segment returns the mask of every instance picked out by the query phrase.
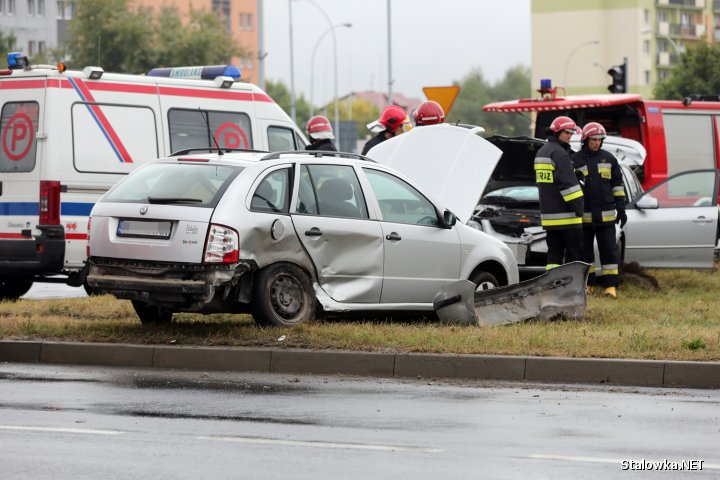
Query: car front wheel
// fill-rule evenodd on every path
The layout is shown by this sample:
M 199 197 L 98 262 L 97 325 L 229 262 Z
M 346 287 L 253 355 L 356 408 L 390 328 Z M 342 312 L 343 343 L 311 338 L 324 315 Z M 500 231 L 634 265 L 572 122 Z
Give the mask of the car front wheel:
M 18 299 L 29 291 L 33 284 L 33 278 L 15 277 L 2 277 L 0 280 L 0 300 L 9 300 L 13 301 Z
M 315 300 L 310 277 L 300 268 L 291 264 L 275 264 L 259 271 L 256 275 L 254 283 L 253 308 L 253 316 L 257 324 L 264 326 L 275 326 L 288 327 L 297 325 L 313 319 L 315 314 Z
M 469 280 L 476 285 L 475 291 L 482 291 L 491 289 L 496 288 L 500 286 L 500 284 L 494 275 L 484 271 L 476 271 L 470 276 Z
M 133 307 L 140 320 L 143 325 L 154 324 L 169 324 L 172 320 L 173 312 L 161 307 L 135 300 L 131 300 Z

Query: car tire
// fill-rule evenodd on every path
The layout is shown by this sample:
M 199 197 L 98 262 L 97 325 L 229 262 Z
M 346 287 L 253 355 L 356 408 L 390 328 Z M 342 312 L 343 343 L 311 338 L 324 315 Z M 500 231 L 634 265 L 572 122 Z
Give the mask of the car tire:
M 0 279 L 0 301 L 3 300 L 15 301 L 28 292 L 31 288 L 33 284 L 33 279 L 30 277 L 4 277 Z
M 142 324 L 145 325 L 154 324 L 152 325 L 169 324 L 172 320 L 173 312 L 166 309 L 166 308 L 148 304 L 141 301 L 131 300 L 134 309 Z
M 83 288 L 88 296 L 92 296 L 99 295 L 99 292 L 95 288 L 91 286 L 86 282 L 83 283 Z
M 491 289 L 496 288 L 500 286 L 500 284 L 496 277 L 490 273 L 483 271 L 474 271 L 470 276 L 469 281 L 476 285 L 476 291 L 482 291 Z
M 253 289 L 252 314 L 257 324 L 261 326 L 270 326 L 291 327 L 312 320 L 315 314 L 316 306 L 315 297 L 310 278 L 302 269 L 292 264 L 281 263 L 272 265 L 257 272 L 254 281 Z

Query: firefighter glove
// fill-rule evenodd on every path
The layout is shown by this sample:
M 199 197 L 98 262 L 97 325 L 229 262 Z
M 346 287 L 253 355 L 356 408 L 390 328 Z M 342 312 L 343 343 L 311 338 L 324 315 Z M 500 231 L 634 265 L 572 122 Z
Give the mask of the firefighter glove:
M 621 228 L 624 227 L 627 222 L 627 217 L 626 213 L 624 209 L 620 210 L 618 210 L 617 214 L 617 218 L 616 222 L 619 223 Z

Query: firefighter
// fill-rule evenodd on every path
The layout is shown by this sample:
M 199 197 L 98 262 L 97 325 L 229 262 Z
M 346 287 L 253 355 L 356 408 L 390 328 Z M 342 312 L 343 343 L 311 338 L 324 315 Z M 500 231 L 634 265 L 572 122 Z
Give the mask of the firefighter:
M 572 155 L 573 165 L 579 177 L 583 177 L 584 204 L 582 261 L 594 264 L 594 242 L 596 238 L 600 255 L 601 270 L 598 274 L 592 266 L 588 282 L 588 290 L 592 292 L 592 285 L 596 283 L 602 286 L 605 294 L 613 298 L 617 297 L 616 287 L 619 283 L 618 267 L 619 251 L 617 247 L 615 223 L 619 223 L 622 228 L 626 224 L 627 218 L 625 210 L 626 200 L 624 184 L 621 169 L 615 157 L 609 152 L 601 148 L 607 131 L 600 123 L 590 122 L 583 127 L 581 140 L 582 150 Z
M 443 123 L 445 119 L 445 113 L 442 107 L 435 101 L 430 100 L 421 103 L 415 110 L 413 113 L 413 117 L 415 121 L 415 126 L 431 125 Z
M 306 146 L 306 150 L 327 151 L 338 151 L 332 141 L 334 138 L 333 130 L 330 122 L 327 117 L 321 115 L 310 117 L 306 127 L 306 131 L 311 143 Z
M 570 157 L 570 137 L 578 130 L 575 123 L 570 117 L 560 116 L 553 120 L 547 132 L 549 141 L 536 154 L 534 165 L 540 201 L 541 224 L 547 233 L 546 239 L 548 250 L 546 270 L 557 267 L 562 263 L 580 260 L 582 237 L 581 233 L 583 209 L 583 193 L 573 169 Z
M 376 121 L 371 123 L 368 127 L 371 128 L 375 125 L 380 125 L 384 129 L 365 143 L 362 151 L 362 155 L 366 155 L 371 148 L 388 139 L 402 133 L 403 125 L 407 124 L 407 115 L 404 109 L 396 105 L 392 105 L 385 108 L 381 114 L 380 118 Z

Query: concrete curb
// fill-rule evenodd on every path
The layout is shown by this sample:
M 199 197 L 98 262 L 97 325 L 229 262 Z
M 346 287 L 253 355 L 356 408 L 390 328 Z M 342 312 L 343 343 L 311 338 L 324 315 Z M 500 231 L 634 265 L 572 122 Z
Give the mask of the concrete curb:
M 351 351 L 180 346 L 155 346 L 97 343 L 0 341 L 0 362 L 167 368 L 202 370 L 244 371 L 307 374 L 341 374 L 390 378 L 395 377 L 409 377 L 523 381 L 561 383 L 607 384 L 654 387 L 720 388 L 720 362 L 692 362 L 581 358 L 399 353 L 374 353 Z

